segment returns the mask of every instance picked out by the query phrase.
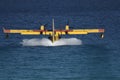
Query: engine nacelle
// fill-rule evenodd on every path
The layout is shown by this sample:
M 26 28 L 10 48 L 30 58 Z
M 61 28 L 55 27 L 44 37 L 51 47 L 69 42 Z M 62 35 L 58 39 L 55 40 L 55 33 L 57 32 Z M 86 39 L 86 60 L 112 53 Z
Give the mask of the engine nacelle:
M 40 30 L 45 30 L 44 25 L 41 25 L 40 28 Z
M 65 30 L 69 30 L 69 25 L 66 25 L 65 28 Z

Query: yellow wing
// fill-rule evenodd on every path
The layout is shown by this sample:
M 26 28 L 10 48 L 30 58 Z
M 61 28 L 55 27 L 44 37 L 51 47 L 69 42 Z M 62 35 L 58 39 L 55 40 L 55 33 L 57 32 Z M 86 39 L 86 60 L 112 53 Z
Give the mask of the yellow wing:
M 69 29 L 69 25 L 66 25 L 65 28 L 65 30 L 55 30 L 55 33 L 61 35 L 67 35 L 65 34 L 72 35 L 79 35 L 93 33 L 104 33 L 105 30 L 103 29 Z
M 80 35 L 84 34 L 97 33 L 104 33 L 104 29 L 74 29 L 72 30 L 56 30 L 55 32 L 59 34 L 60 35 L 67 35 L 65 34 L 72 35 L 78 35 L 82 34 Z
M 104 29 L 75 29 L 72 31 L 67 33 L 70 34 L 83 34 L 96 33 L 104 33 Z
M 57 30 L 53 31 L 56 33 L 54 34 L 64 35 L 68 34 L 69 35 L 76 35 L 83 34 L 96 33 L 104 33 L 104 29 L 74 29 L 72 30 Z M 24 30 L 12 29 L 3 29 L 4 33 L 17 33 L 23 35 L 41 35 L 39 34 L 46 35 L 52 35 L 53 32 L 50 30 L 26 30 L 22 29 Z
M 3 28 L 3 32 L 5 33 L 9 33 L 14 34 L 14 33 L 24 35 L 52 35 L 52 31 L 44 30 L 29 30 L 21 29 L 23 30 L 13 29 L 7 29 Z

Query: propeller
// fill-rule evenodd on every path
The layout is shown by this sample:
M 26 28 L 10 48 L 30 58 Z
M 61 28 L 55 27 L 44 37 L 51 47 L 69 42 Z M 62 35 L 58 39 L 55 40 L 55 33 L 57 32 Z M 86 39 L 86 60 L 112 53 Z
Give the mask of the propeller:
M 38 23 L 41 25 L 46 26 L 49 24 L 47 23 L 44 24 L 39 21 Z
M 46 26 L 47 28 L 48 24 L 49 23 L 46 23 L 44 24 L 39 21 L 38 23 L 40 24 L 40 29 L 42 25 L 44 28 L 44 30 Z
M 67 24 L 65 24 L 69 26 L 70 24 L 70 20 L 67 20 Z M 73 29 L 75 28 L 70 26 L 71 29 Z
M 45 27 L 49 24 L 47 23 L 43 25 L 45 26 Z

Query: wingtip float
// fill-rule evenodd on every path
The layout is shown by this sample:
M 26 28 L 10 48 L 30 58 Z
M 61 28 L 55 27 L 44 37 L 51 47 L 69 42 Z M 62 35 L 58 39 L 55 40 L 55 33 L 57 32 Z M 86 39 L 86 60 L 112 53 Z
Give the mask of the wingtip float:
M 3 28 L 3 32 L 6 34 L 6 38 L 8 38 L 8 34 L 16 34 L 17 33 L 23 35 L 48 35 L 50 40 L 53 42 L 57 41 L 58 40 L 59 40 L 61 35 L 67 35 L 65 34 L 72 35 L 86 35 L 92 33 L 100 33 L 101 35 L 100 34 L 101 38 L 104 38 L 104 34 L 102 34 L 106 31 L 103 29 L 69 29 L 69 25 L 68 24 L 65 26 L 65 30 L 59 30 L 55 29 L 54 22 L 54 18 L 52 21 L 52 30 L 45 30 L 45 26 L 43 25 L 41 25 L 39 30 L 31 30 L 21 29 L 23 30 L 15 29 L 7 29 Z

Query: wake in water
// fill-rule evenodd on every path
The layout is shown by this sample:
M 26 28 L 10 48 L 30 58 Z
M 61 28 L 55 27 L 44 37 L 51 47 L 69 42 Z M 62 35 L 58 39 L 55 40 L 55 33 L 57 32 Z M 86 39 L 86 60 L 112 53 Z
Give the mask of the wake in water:
M 82 41 L 80 39 L 74 38 L 61 38 L 60 40 L 53 42 L 55 43 L 50 42 L 52 41 L 46 38 L 38 39 L 34 38 L 32 39 L 23 39 L 23 41 L 21 42 L 23 46 L 57 46 L 70 45 L 82 45 Z

